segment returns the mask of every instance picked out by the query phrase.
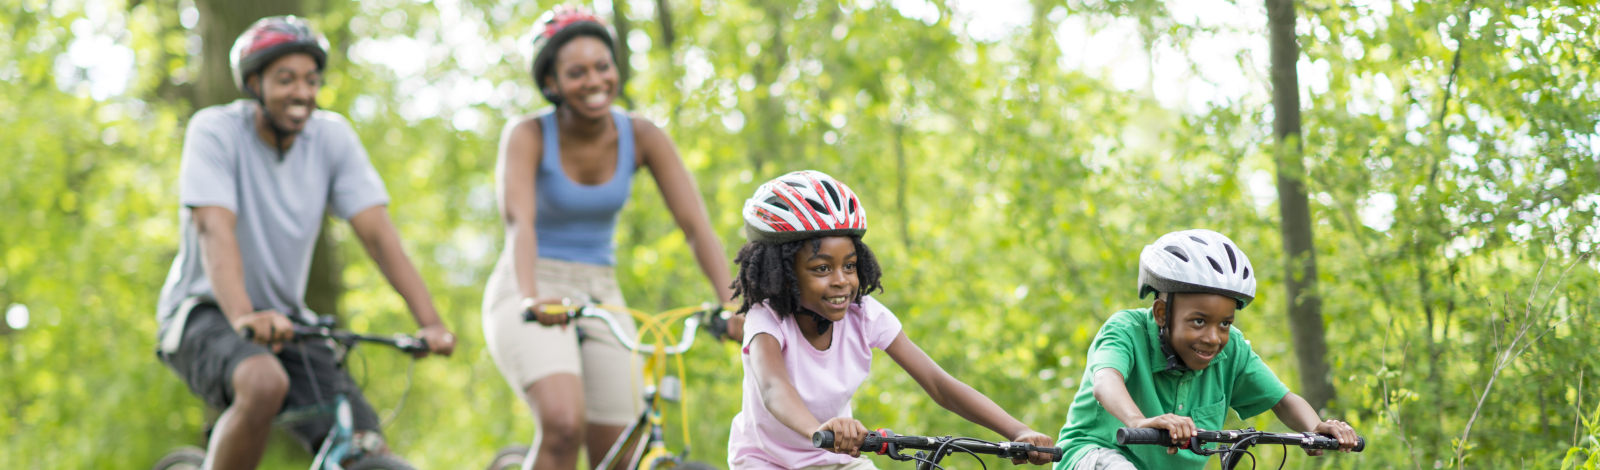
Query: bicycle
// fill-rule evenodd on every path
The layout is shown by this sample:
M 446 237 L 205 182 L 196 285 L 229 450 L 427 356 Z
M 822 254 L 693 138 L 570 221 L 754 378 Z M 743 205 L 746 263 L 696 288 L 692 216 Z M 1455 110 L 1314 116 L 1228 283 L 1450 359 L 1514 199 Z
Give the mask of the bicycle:
M 680 375 L 684 369 L 681 355 L 693 348 L 697 330 L 703 327 L 716 338 L 724 337 L 731 312 L 714 303 L 671 310 L 654 315 L 629 308 L 593 303 L 576 306 L 544 306 L 543 311 L 548 314 L 567 314 L 569 322 L 580 318 L 594 318 L 604 321 L 610 333 L 627 349 L 637 354 L 650 355 L 650 360 L 646 364 L 646 383 L 642 389 L 645 406 L 639 415 L 624 431 L 595 468 L 599 470 L 717 470 L 712 466 L 703 462 L 689 460 L 687 421 L 683 423 L 686 449 L 676 454 L 666 450 L 660 400 L 679 403 L 682 415 L 687 416 L 686 406 L 682 401 L 682 383 L 678 378 L 664 373 L 666 356 L 675 357 Z M 488 466 L 487 470 L 531 470 L 533 462 L 535 445 L 510 445 L 497 452 Z M 655 344 L 642 344 L 623 330 L 612 314 L 612 310 L 629 312 L 639 323 L 639 337 L 649 334 L 655 338 Z M 670 325 L 679 320 L 683 321 L 681 338 L 676 345 L 666 346 L 664 341 L 671 336 Z M 584 328 L 575 326 L 580 343 L 590 335 Z M 537 322 L 532 311 L 523 312 L 524 322 Z M 628 456 L 621 455 L 632 446 Z
M 1020 442 L 993 442 L 967 437 L 933 437 L 898 435 L 887 429 L 878 429 L 867 434 L 859 450 L 884 455 L 895 461 L 916 461 L 916 470 L 944 470 L 939 464 L 944 458 L 957 452 L 970 454 L 987 470 L 987 465 L 977 454 L 993 455 L 1011 459 L 1027 459 L 1030 452 L 1050 453 L 1054 462 L 1062 460 L 1063 450 L 1053 447 L 1040 447 Z M 814 448 L 826 449 L 834 447 L 834 433 L 830 431 L 819 431 L 812 434 L 812 444 Z M 910 456 L 903 454 L 902 449 L 914 449 L 916 453 Z
M 415 470 L 410 464 L 393 455 L 368 453 L 354 441 L 353 415 L 347 397 L 342 393 L 335 396 L 331 403 L 312 405 L 283 410 L 274 420 L 274 426 L 282 426 L 310 418 L 332 414 L 336 421 L 320 446 L 311 466 L 311 470 Z M 310 339 L 328 339 L 340 345 L 346 353 L 362 342 L 383 344 L 407 353 L 425 352 L 429 350 L 425 341 L 419 338 L 402 334 L 387 336 L 371 336 L 350 332 L 333 330 L 334 320 L 331 316 L 319 317 L 318 326 L 294 325 L 295 341 Z M 204 450 L 192 447 L 183 447 L 170 452 L 154 466 L 153 470 L 185 470 L 202 468 L 205 456 Z M 397 416 L 411 388 L 411 370 L 408 369 L 406 386 L 392 416 Z M 247 327 L 240 332 L 247 339 L 253 338 L 253 330 Z M 347 468 L 341 463 L 347 460 L 353 461 Z
M 1246 455 L 1250 457 L 1253 470 L 1256 465 L 1256 457 L 1247 449 L 1253 445 L 1268 445 L 1277 444 L 1285 447 L 1284 457 L 1279 466 L 1280 470 L 1287 458 L 1286 446 L 1293 445 L 1308 450 L 1340 450 L 1340 443 L 1331 436 L 1311 432 L 1297 433 L 1274 433 L 1259 431 L 1252 427 L 1241 430 L 1197 431 L 1196 436 L 1184 442 L 1175 444 L 1166 429 L 1139 428 L 1122 428 L 1117 431 L 1115 439 L 1118 445 L 1159 445 L 1189 450 L 1201 456 L 1222 455 L 1222 470 L 1233 470 Z M 1358 436 L 1357 443 L 1351 451 L 1360 452 L 1364 451 L 1365 439 Z M 1208 443 L 1232 444 L 1214 448 L 1205 448 Z

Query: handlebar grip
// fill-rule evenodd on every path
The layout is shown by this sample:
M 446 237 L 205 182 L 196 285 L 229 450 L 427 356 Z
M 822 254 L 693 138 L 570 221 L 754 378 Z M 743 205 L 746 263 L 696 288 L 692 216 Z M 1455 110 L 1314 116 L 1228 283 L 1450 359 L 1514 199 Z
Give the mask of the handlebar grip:
M 241 328 L 239 332 L 240 334 L 245 340 L 249 341 L 253 340 L 255 333 L 252 327 L 246 326 Z
M 1171 447 L 1173 446 L 1169 432 L 1165 429 L 1141 428 L 1129 428 L 1125 427 L 1117 430 L 1115 438 L 1118 445 L 1161 445 Z
M 1353 452 L 1363 452 L 1365 445 L 1365 441 L 1363 437 L 1358 436 L 1356 445 L 1352 449 Z
M 812 438 L 812 444 L 814 448 L 824 449 L 833 447 L 834 441 L 834 433 L 831 431 L 818 431 L 813 433 Z

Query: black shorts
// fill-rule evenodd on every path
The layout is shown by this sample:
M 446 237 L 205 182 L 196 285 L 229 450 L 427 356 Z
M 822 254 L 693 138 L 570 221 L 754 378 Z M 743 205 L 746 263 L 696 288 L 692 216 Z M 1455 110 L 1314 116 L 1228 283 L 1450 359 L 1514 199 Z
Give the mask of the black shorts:
M 245 359 L 260 354 L 274 354 L 267 347 L 246 340 L 235 332 L 229 322 L 216 305 L 200 304 L 188 314 L 178 351 L 169 355 L 161 355 L 163 361 L 183 379 L 193 393 L 215 409 L 222 410 L 230 406 L 234 397 L 232 378 L 235 367 Z M 338 394 L 344 394 L 352 407 L 354 429 L 360 431 L 378 431 L 378 420 L 376 414 L 348 373 L 337 360 L 336 353 L 327 340 L 307 340 L 285 344 L 276 357 L 287 373 L 290 385 L 282 410 L 302 409 L 320 404 L 332 404 Z M 323 413 L 283 425 L 309 451 L 315 451 L 335 423 L 333 413 Z

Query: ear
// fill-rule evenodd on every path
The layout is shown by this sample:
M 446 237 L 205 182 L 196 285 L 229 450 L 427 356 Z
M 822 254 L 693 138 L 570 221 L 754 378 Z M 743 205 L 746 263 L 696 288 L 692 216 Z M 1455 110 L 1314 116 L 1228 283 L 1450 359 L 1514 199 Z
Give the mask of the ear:
M 264 97 L 261 91 L 261 79 L 262 75 L 259 72 L 246 77 L 246 87 L 252 91 L 257 97 Z
M 1168 306 L 1165 300 L 1162 300 L 1158 294 L 1152 304 L 1151 309 L 1151 313 L 1159 327 L 1167 327 L 1167 322 Z

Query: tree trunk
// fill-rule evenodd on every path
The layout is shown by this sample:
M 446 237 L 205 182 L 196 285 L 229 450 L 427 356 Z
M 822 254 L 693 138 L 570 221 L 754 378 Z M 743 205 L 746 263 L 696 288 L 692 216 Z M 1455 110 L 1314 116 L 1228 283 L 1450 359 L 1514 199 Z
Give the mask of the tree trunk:
M 619 78 L 618 83 L 618 95 L 629 108 L 634 108 L 626 92 L 626 85 L 632 74 L 631 57 L 631 51 L 627 40 L 631 28 L 626 13 L 627 1 L 613 1 L 613 22 L 616 36 L 614 52 L 618 67 Z
M 270 16 L 303 14 L 304 6 L 300 0 L 197 0 L 195 5 L 201 16 L 197 28 L 202 41 L 201 69 L 197 85 L 195 106 L 199 108 L 226 103 L 245 96 L 234 82 L 229 54 L 234 42 L 243 31 L 258 19 Z M 344 290 L 341 280 L 342 266 L 337 251 L 337 242 L 332 238 L 329 221 L 325 218 L 315 249 L 305 299 L 308 307 L 320 314 L 338 315 L 338 300 Z
M 1326 358 L 1326 341 L 1317 284 L 1316 261 L 1302 155 L 1298 82 L 1296 68 L 1299 53 L 1295 32 L 1296 18 L 1294 0 L 1266 0 L 1270 38 L 1272 97 L 1275 115 L 1274 130 L 1276 141 L 1277 186 L 1281 219 L 1281 230 L 1286 261 L 1286 283 L 1288 315 L 1301 378 L 1301 395 L 1317 410 L 1325 408 L 1335 395 Z

